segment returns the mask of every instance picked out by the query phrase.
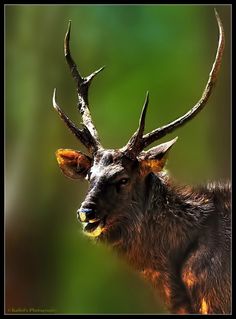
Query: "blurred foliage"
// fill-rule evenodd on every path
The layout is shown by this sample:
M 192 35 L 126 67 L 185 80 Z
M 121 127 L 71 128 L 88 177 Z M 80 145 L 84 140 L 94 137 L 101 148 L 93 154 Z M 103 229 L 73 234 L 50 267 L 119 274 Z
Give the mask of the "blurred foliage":
M 32 312 L 37 312 L 37 308 L 63 313 L 158 313 L 164 310 L 156 301 L 149 286 L 108 248 L 93 244 L 83 236 L 75 212 L 83 199 L 87 188 L 87 182 L 75 182 L 64 178 L 58 169 L 54 154 L 57 148 L 68 148 L 83 149 L 64 125 L 52 107 L 52 94 L 54 86 L 58 88 L 57 100 L 68 115 L 79 123 L 80 119 L 75 107 L 76 99 L 75 88 L 63 57 L 63 40 L 68 21 L 72 19 L 71 49 L 83 75 L 87 75 L 104 64 L 106 68 L 95 80 L 90 89 L 90 102 L 93 118 L 104 146 L 110 148 L 118 148 L 124 145 L 137 127 L 139 115 L 146 91 L 150 91 L 150 104 L 147 117 L 146 132 L 165 124 L 186 112 L 199 98 L 206 83 L 217 48 L 218 30 L 213 8 L 217 7 L 225 28 L 226 46 L 222 67 L 215 91 L 206 108 L 193 121 L 169 136 L 165 141 L 179 135 L 179 140 L 171 151 L 168 166 L 171 175 L 182 183 L 199 183 L 209 180 L 230 178 L 230 86 L 231 7 L 227 5 L 218 6 L 174 5 L 50 5 L 6 5 L 5 10 L 5 74 L 6 174 L 6 233 L 5 237 L 6 251 L 5 277 L 6 311 L 32 308 Z

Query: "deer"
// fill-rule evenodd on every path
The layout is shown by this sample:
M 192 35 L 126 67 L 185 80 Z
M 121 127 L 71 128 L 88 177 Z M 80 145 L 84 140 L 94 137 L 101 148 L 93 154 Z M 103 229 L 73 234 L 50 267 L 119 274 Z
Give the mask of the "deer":
M 83 232 L 94 240 L 110 246 L 153 286 L 154 290 L 158 292 L 169 312 L 176 314 L 225 314 L 231 312 L 231 182 L 213 182 L 202 185 L 179 185 L 174 182 L 165 169 L 167 155 L 178 137 L 145 150 L 149 145 L 182 126 L 195 117 L 206 105 L 216 83 L 221 64 L 225 41 L 223 24 L 216 10 L 215 14 L 219 32 L 218 46 L 214 62 L 206 85 L 200 99 L 187 113 L 166 125 L 144 134 L 146 113 L 149 101 L 149 93 L 147 92 L 141 113 L 138 128 L 125 146 L 119 149 L 104 149 L 91 117 L 88 99 L 88 91 L 93 78 L 104 69 L 104 66 L 86 77 L 82 77 L 70 52 L 70 42 L 71 20 L 69 22 L 64 41 L 64 55 L 76 85 L 78 100 L 77 107 L 83 122 L 80 128 L 64 113 L 56 101 L 56 88 L 53 94 L 53 106 L 67 127 L 86 148 L 89 154 L 74 149 L 57 149 L 56 158 L 61 171 L 67 177 L 73 179 L 86 179 L 89 183 L 88 191 L 77 213 L 77 217 L 82 226 Z

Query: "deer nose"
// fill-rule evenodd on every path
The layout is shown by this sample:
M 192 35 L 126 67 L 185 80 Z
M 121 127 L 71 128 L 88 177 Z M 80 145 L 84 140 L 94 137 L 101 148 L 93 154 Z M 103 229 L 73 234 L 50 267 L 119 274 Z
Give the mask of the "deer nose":
M 77 212 L 78 218 L 79 218 L 81 222 L 87 222 L 91 221 L 90 222 L 96 219 L 96 211 L 95 209 L 87 208 L 80 208 Z

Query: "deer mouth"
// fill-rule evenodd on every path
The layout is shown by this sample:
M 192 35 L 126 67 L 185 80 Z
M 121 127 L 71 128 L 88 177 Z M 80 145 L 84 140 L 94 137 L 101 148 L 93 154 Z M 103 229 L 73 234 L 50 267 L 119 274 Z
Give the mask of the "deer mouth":
M 82 224 L 83 226 L 83 230 L 86 235 L 93 237 L 98 237 L 103 231 L 105 226 L 105 222 L 106 216 L 100 219 L 94 219 L 87 221 L 89 222 L 83 222 Z

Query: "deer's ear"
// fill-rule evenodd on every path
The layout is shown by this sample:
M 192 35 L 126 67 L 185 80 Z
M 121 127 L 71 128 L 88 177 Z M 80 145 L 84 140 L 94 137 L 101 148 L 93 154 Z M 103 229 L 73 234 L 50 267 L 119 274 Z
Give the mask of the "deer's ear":
M 152 172 L 156 173 L 160 172 L 163 168 L 166 162 L 167 156 L 166 156 L 168 151 L 171 147 L 177 140 L 177 136 L 176 138 L 168 142 L 164 143 L 152 148 L 146 152 L 142 151 L 138 157 L 138 160 L 140 164 L 140 171 L 141 175 L 146 175 Z
M 70 178 L 75 179 L 85 178 L 86 175 L 92 164 L 92 159 L 81 152 L 69 149 L 60 149 L 56 151 L 56 157 L 60 168 L 64 174 L 66 176 Z

